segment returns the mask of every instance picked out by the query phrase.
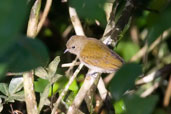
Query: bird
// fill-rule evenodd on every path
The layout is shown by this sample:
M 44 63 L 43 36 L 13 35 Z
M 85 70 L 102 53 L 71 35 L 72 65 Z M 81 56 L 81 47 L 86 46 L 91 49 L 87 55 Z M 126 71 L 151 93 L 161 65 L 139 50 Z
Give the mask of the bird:
M 66 45 L 66 49 L 64 52 L 64 53 L 69 52 L 72 54 L 76 55 L 79 59 L 81 63 L 82 63 L 92 71 L 96 73 L 111 73 L 115 72 L 123 65 L 124 61 L 118 54 L 110 49 L 101 41 L 95 38 L 88 37 L 84 36 L 74 35 L 67 41 Z

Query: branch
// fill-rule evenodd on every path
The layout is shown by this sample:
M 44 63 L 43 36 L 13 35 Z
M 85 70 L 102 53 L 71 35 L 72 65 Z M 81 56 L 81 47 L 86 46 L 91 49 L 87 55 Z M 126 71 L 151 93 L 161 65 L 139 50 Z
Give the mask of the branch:
M 34 91 L 34 77 L 32 71 L 28 72 L 27 72 L 23 74 L 24 92 L 26 105 L 27 111 L 28 114 L 38 114 L 38 111 L 36 99 Z M 39 14 L 41 5 L 41 0 L 36 0 L 31 10 L 30 16 L 28 24 L 27 32 L 27 36 L 31 38 L 35 38 L 35 37 L 37 34 L 37 26 L 39 18 Z
M 162 68 L 149 74 L 146 76 L 145 76 L 139 80 L 137 82 L 136 80 L 136 85 L 142 84 L 145 83 L 149 83 L 153 81 L 155 82 L 154 83 L 151 87 L 144 91 L 141 95 L 141 97 L 145 97 L 151 94 L 155 89 L 159 87 L 160 81 L 161 80 L 157 81 L 154 81 L 154 80 L 156 77 L 161 76 L 165 76 L 169 74 L 171 74 L 171 69 L 170 71 L 171 67 L 171 64 L 168 64 L 166 65 Z M 164 102 L 166 103 L 165 100 Z
M 76 77 L 83 66 L 83 64 L 80 64 L 76 71 L 75 71 L 73 75 L 70 79 L 69 81 L 60 95 L 58 99 L 54 105 L 54 107 L 51 114 L 55 114 L 56 111 L 62 99 L 66 94 L 69 88 L 69 87 L 72 83 Z
M 166 108 L 169 104 L 171 96 L 171 74 L 170 76 L 167 88 L 165 94 L 163 104 Z
M 33 82 L 34 82 L 33 73 L 31 72 L 28 72 L 26 73 L 23 74 L 23 79 L 24 83 L 23 81 L 24 87 L 24 93 L 26 105 L 27 110 L 27 114 L 38 114 L 38 111 L 36 99 L 34 91 L 34 87 Z
M 166 65 L 162 68 L 151 73 L 136 81 L 136 85 L 141 85 L 139 84 L 147 83 L 153 81 L 155 77 L 162 75 L 171 74 L 171 69 L 170 71 L 171 67 L 171 64 L 168 64 Z
M 162 36 L 160 36 L 151 44 L 149 48 L 148 48 L 146 44 L 143 48 L 140 48 L 142 49 L 138 51 L 130 60 L 132 62 L 137 60 L 144 56 L 144 53 L 147 52 L 149 53 L 150 52 L 157 46 L 160 44 L 161 40 L 166 40 L 168 36 L 170 33 L 171 29 L 167 29 L 169 30 L 164 31 Z
M 41 4 L 41 0 L 36 0 L 31 10 L 31 11 L 28 24 L 27 32 L 27 36 L 32 38 L 36 38 L 35 37 L 37 34 L 37 27 L 39 19 L 39 16 Z
M 133 0 L 127 0 L 127 1 L 123 10 L 120 17 L 117 22 L 113 28 L 111 28 L 111 30 L 103 35 L 104 38 L 102 38 L 102 42 L 103 41 L 106 39 L 110 40 L 109 41 L 109 43 L 107 43 L 108 45 L 112 43 L 111 40 L 113 40 L 113 45 L 115 46 L 119 40 L 119 36 L 120 34 L 124 29 L 131 17 L 135 8 Z M 112 15 L 111 14 L 111 19 L 109 20 L 113 19 L 114 21 L 114 16 Z M 116 6 L 118 6 L 118 3 L 116 3 Z M 114 7 L 113 10 L 116 10 Z
M 100 75 L 98 74 L 97 73 L 95 77 L 93 76 L 91 76 L 87 75 L 81 88 L 77 94 L 72 104 L 69 108 L 67 114 L 76 114 L 77 110 L 81 104 L 83 100 L 84 99 L 86 94 L 87 94 L 87 90 L 88 92 L 93 85 L 93 83 L 94 85 L 96 81 L 96 85 L 97 84 L 100 78 Z
M 75 98 L 72 104 L 69 108 L 68 113 L 72 114 L 76 113 L 80 105 L 85 97 L 87 92 L 90 91 L 93 86 L 93 85 L 95 82 L 96 79 L 97 81 L 97 83 L 100 77 L 100 75 L 99 75 L 95 77 L 90 77 L 90 79 L 86 79 L 88 78 L 87 76 L 83 84 Z M 131 9 L 129 15 L 128 13 L 127 10 L 132 8 L 132 5 L 131 5 L 127 3 L 131 3 L 129 2 L 131 1 L 127 2 L 126 7 L 123 11 L 123 13 L 121 14 L 123 14 L 120 18 L 121 20 L 117 22 L 116 27 L 115 25 L 115 30 L 117 30 L 117 32 L 119 27 L 119 33 L 118 31 L 116 38 L 124 28 L 126 24 L 127 24 L 130 17 L 129 16 L 131 15 L 132 11 Z M 75 31 L 77 35 L 84 35 L 84 33 L 82 27 L 75 10 L 74 8 L 69 7 L 70 14 L 71 20 L 73 24 Z M 104 101 L 107 95 L 107 91 L 104 85 L 104 83 L 102 79 L 101 77 L 98 87 L 100 93 L 100 97 L 101 96 Z M 109 19 L 114 20 L 114 16 L 113 16 L 116 10 L 116 8 L 112 8 L 114 9 L 113 10 L 111 14 L 111 18 Z M 111 26 L 107 28 L 113 28 L 114 24 L 113 22 L 115 22 L 113 21 L 111 22 L 109 22 L 111 23 L 107 25 Z M 110 36 L 110 37 L 114 34 L 116 33 L 116 32 L 111 29 L 112 30 L 108 36 Z M 116 6 L 117 8 L 118 4 L 116 4 Z M 101 88 L 99 87 L 103 87 L 103 89 Z M 127 16 L 126 20 L 125 18 Z M 116 40 L 113 41 L 116 42 Z M 105 44 L 107 43 L 105 42 L 104 42 Z M 126 15 L 124 14 L 128 14 L 127 15 Z M 111 34 L 112 32 L 113 34 Z
M 118 21 L 115 26 L 115 27 L 111 32 L 111 39 L 113 39 L 115 43 L 115 45 L 118 41 L 118 37 L 123 30 L 126 25 L 127 25 L 129 20 L 132 15 L 135 8 L 134 5 L 133 0 L 127 0 L 125 7 L 123 10 L 121 15 L 119 19 L 118 20 Z
M 37 35 L 39 33 L 41 29 L 48 14 L 52 3 L 52 0 L 47 0 L 46 3 L 46 5 L 41 18 L 38 25 L 37 30 Z
M 80 21 L 78 17 L 77 13 L 75 9 L 71 7 L 69 7 L 69 12 L 71 20 L 72 23 L 75 31 L 77 35 L 84 35 L 84 32 Z M 56 111 L 62 99 L 66 94 L 68 90 L 69 87 L 76 77 L 83 66 L 83 64 L 80 64 L 78 68 L 76 70 L 71 78 L 70 78 L 68 83 L 65 88 L 60 95 L 58 99 L 54 105 L 54 109 L 53 107 L 52 112 L 51 114 L 55 114 Z M 70 66 L 69 70 L 71 70 L 76 63 L 77 59 L 77 56 L 76 59 L 70 64 L 74 64 L 71 66 Z
M 80 21 L 76 11 L 74 8 L 70 7 L 69 8 L 69 12 L 71 20 L 72 23 L 75 31 L 77 35 L 81 35 L 85 36 L 83 29 L 83 28 Z

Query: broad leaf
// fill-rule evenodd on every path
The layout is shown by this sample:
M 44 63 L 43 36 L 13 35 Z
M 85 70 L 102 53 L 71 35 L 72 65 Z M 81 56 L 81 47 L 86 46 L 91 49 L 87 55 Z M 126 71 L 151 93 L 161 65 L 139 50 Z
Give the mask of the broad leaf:
M 141 68 L 141 66 L 137 64 L 133 63 L 127 63 L 129 64 L 124 64 L 122 68 L 121 66 L 121 69 L 117 72 L 116 73 L 114 77 L 111 81 L 110 85 L 109 86 L 110 92 L 111 90 L 112 95 L 116 100 L 120 99 L 123 94 L 128 90 L 134 87 L 134 83 L 136 78 L 142 73 Z
M 40 98 L 39 107 L 39 111 L 41 111 L 41 110 L 46 103 L 44 102 L 48 101 L 46 99 L 48 98 L 49 90 L 51 86 L 52 85 L 48 84 L 47 85 L 44 90 L 40 97 L 42 98 Z
M 39 80 L 34 82 L 35 88 L 36 93 L 37 92 L 41 92 L 42 93 L 47 85 L 49 84 L 49 81 L 41 78 L 39 78 L 37 79 Z
M 50 77 L 54 76 L 54 75 L 56 72 L 58 65 L 60 61 L 60 57 L 58 56 L 49 64 L 48 69 Z
M 10 95 L 12 95 L 21 90 L 23 86 L 23 77 L 15 77 L 17 78 L 12 78 L 12 79 L 9 85 L 9 91 Z
M 0 83 L 0 93 L 1 91 L 4 95 L 8 96 L 9 95 L 8 86 L 8 85 L 4 83 Z
M 20 92 L 14 94 L 10 96 L 10 99 L 15 100 L 21 101 L 25 101 L 24 96 L 24 91 L 20 91 Z
M 132 96 L 126 96 L 124 99 L 124 100 L 126 107 L 126 114 L 151 114 L 155 105 L 156 105 L 158 98 L 157 96 L 151 96 L 144 98 L 139 98 L 141 97 L 134 95 L 130 95 Z
M 27 38 L 25 37 L 21 37 L 13 46 L 13 48 L 3 57 L 8 57 L 11 62 L 9 64 L 9 71 L 12 72 L 21 72 L 36 68 L 36 67 L 41 66 L 43 66 L 47 64 L 48 60 L 48 53 L 46 48 L 42 43 L 42 42 L 36 39 Z
M 92 0 L 94 1 L 90 0 L 70 0 L 69 2 L 70 6 L 75 8 L 77 12 L 80 17 L 85 18 L 92 19 L 95 23 L 95 20 L 98 20 L 102 26 L 106 25 L 106 23 L 107 23 L 105 14 L 104 10 L 104 6 L 105 0 Z
M 0 55 L 8 49 L 8 47 L 18 38 L 16 37 L 15 37 L 21 29 L 21 27 L 23 24 L 25 16 L 27 11 L 26 10 L 26 5 L 27 0 L 1 0 L 0 7 L 0 12 L 1 16 L 0 17 Z
M 35 75 L 43 79 L 46 79 L 48 76 L 48 74 L 46 70 L 42 67 L 37 67 L 39 68 L 35 69 Z

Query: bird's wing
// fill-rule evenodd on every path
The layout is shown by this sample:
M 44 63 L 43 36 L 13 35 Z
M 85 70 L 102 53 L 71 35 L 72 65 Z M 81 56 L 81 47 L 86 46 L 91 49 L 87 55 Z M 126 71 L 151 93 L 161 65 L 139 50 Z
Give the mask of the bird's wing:
M 86 43 L 80 54 L 80 56 L 81 60 L 87 64 L 91 65 L 107 70 L 112 70 L 110 71 L 117 70 L 122 64 L 122 60 L 119 59 L 117 54 L 117 57 L 114 52 L 113 54 L 110 49 L 99 41 L 98 43 L 97 40 L 95 41 L 88 42 L 87 45 Z

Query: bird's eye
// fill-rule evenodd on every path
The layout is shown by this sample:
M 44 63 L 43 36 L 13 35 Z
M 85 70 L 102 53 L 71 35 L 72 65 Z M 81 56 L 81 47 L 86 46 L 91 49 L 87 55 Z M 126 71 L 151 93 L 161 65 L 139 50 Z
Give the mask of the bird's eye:
M 72 49 L 75 49 L 75 46 L 72 46 Z

